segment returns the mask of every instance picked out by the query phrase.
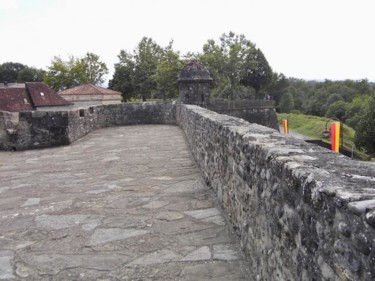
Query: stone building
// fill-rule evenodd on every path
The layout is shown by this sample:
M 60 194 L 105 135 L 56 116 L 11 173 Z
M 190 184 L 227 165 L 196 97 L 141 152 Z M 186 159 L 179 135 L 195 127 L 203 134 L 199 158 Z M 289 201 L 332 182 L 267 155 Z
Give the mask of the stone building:
M 95 105 L 116 104 L 121 103 L 122 97 L 122 93 L 117 91 L 90 84 L 84 84 L 79 86 L 78 86 L 59 92 L 60 96 L 69 101 L 74 103 L 74 107 L 86 107 Z
M 278 130 L 277 118 L 275 108 L 275 102 L 270 100 L 245 100 L 241 99 L 235 100 L 211 98 L 210 93 L 211 84 L 213 80 L 210 75 L 209 71 L 202 66 L 198 61 L 193 60 L 182 68 L 178 82 L 179 86 L 179 99 L 182 104 L 192 104 L 207 108 L 218 113 L 241 118 L 249 122 L 259 124 Z
M 28 82 L 23 84 L 9 84 L 5 83 L 0 85 L 0 111 L 16 112 L 37 110 L 38 111 L 47 111 L 66 110 L 72 107 L 72 104 L 60 96 L 52 89 L 42 82 Z
M 180 73 L 180 76 L 178 81 L 179 87 L 180 102 L 184 104 L 192 104 L 201 106 L 206 108 L 209 98 L 209 96 L 212 79 L 208 70 L 203 67 L 198 61 L 193 60 L 184 67 Z

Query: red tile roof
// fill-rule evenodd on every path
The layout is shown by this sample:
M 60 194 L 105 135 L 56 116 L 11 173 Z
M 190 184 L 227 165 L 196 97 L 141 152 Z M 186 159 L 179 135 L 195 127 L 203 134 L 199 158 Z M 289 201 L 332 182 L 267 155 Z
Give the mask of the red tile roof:
M 84 84 L 79 86 L 78 86 L 59 92 L 59 94 L 63 96 L 66 95 L 95 95 L 99 94 L 106 95 L 121 95 L 121 92 L 116 91 L 98 86 L 97 86 L 90 84 Z
M 39 82 L 29 82 L 25 84 L 36 107 L 51 106 L 66 106 L 71 105 L 73 104 L 69 102 L 64 99 L 60 96 L 52 89 L 48 87 L 45 83 Z
M 0 87 L 0 110 L 13 112 L 34 110 L 36 107 L 51 106 L 67 106 L 73 104 L 60 97 L 55 91 L 50 88 L 45 84 L 41 82 L 31 82 L 25 84 L 24 88 L 8 86 L 10 87 Z
M 0 88 L 0 110 L 3 111 L 17 112 L 22 111 L 28 111 L 33 109 L 32 101 L 27 93 L 26 88 L 11 88 L 3 87 L 5 88 Z

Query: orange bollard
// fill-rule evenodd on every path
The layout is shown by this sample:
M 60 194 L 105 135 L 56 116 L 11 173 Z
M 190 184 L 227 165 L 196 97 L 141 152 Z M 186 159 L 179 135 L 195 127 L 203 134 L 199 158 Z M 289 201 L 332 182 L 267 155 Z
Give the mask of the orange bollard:
M 282 121 L 284 133 L 286 136 L 288 133 L 288 120 L 287 119 L 283 119 Z
M 340 123 L 338 122 L 333 122 L 330 127 L 331 131 L 331 150 L 335 152 L 339 152 L 340 130 Z

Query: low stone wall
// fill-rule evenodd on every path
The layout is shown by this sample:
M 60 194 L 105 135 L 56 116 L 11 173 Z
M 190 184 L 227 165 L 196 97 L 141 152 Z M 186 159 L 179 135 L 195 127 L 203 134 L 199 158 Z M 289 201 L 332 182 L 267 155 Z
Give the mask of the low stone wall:
M 103 127 L 119 125 L 152 124 L 176 124 L 176 105 L 169 103 L 150 103 L 129 103 L 95 106 L 87 108 L 68 110 L 70 111 L 60 111 L 42 112 L 36 111 L 19 113 L 19 121 L 14 130 L 10 131 L 5 129 L 5 120 L 9 119 L 11 114 L 3 112 L 0 121 L 0 150 L 21 150 L 56 146 L 69 144 L 81 138 L 96 129 Z
M 11 121 L 12 116 L 13 115 L 9 112 L 0 111 L 0 150 L 2 150 L 7 149 L 6 145 L 8 137 L 8 135 L 12 134 L 13 132 L 12 128 L 9 128 L 9 124 L 11 124 L 11 127 L 15 127 L 14 126 Z M 11 131 L 8 130 L 11 129 Z
M 354 161 L 314 145 L 298 140 L 284 137 L 275 130 L 255 124 L 251 124 L 241 119 L 216 113 L 198 106 L 186 105 L 177 106 L 169 103 L 128 103 L 57 112 L 23 112 L 16 119 L 11 113 L 0 113 L 0 149 L 24 149 L 69 144 L 98 128 L 120 125 L 151 124 L 179 124 L 185 133 L 192 153 L 208 185 L 214 189 L 221 204 L 241 241 L 241 245 L 248 258 L 252 280 L 375 280 L 375 164 Z
M 218 113 L 236 117 L 241 118 L 251 123 L 254 123 L 278 130 L 277 116 L 275 109 L 275 102 L 268 100 L 236 100 L 214 99 L 210 99 L 207 108 Z
M 176 105 L 168 102 L 145 102 L 141 103 L 128 103 L 105 105 L 95 107 L 95 112 L 98 117 L 98 126 L 103 127 L 119 125 L 128 125 L 151 124 L 176 124 Z
M 249 280 L 375 280 L 375 165 L 357 162 L 314 145 L 285 137 L 274 130 L 254 124 L 250 124 L 240 119 L 215 113 L 199 107 L 186 105 L 181 107 L 178 118 L 178 123 L 185 132 L 193 155 L 208 185 L 214 189 L 221 204 L 241 240 L 241 245 L 247 256 L 252 275 Z
M 28 112 L 12 113 L 18 115 L 18 122 L 16 123 L 12 122 L 12 130 L 1 130 L 3 135 L 0 135 L 0 149 L 5 150 L 19 150 L 40 147 L 48 147 L 58 145 L 68 144 L 69 142 L 66 135 L 68 124 L 68 120 L 67 118 L 68 112 L 55 112 L 32 111 Z

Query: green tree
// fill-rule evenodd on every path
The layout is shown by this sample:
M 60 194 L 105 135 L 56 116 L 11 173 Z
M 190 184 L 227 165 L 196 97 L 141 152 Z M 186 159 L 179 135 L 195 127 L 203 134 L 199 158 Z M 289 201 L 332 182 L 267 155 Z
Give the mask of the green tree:
M 280 111 L 280 112 L 285 113 L 290 113 L 294 108 L 294 104 L 293 93 L 292 95 L 291 91 L 286 91 L 282 96 L 280 102 L 280 107 L 279 105 Z
M 135 69 L 134 70 L 134 80 L 133 80 L 137 95 L 144 101 L 149 98 L 155 93 L 157 92 L 157 84 L 154 78 L 155 73 L 162 54 L 162 48 L 155 42 L 151 38 L 143 37 L 134 52 Z
M 219 95 L 233 99 L 237 97 L 243 93 L 245 89 L 243 86 L 252 87 L 258 94 L 261 87 L 266 86 L 267 83 L 271 81 L 272 76 L 272 72 L 264 56 L 260 50 L 256 48 L 252 42 L 246 39 L 244 35 L 237 35 L 230 31 L 228 34 L 223 34 L 220 38 L 220 45 L 211 39 L 203 46 L 203 52 L 198 59 L 208 68 L 214 81 L 213 86 L 213 93 Z M 253 91 L 247 90 L 248 95 Z
M 87 52 L 84 58 L 82 59 L 84 67 L 85 73 L 86 71 L 87 82 L 92 84 L 97 85 L 104 83 L 105 80 L 104 77 L 107 73 L 108 75 L 108 69 L 105 63 L 100 61 L 100 57 L 96 54 Z
M 231 88 L 229 79 L 226 74 L 226 56 L 223 50 L 214 40 L 210 39 L 203 47 L 203 54 L 199 55 L 198 59 L 202 64 L 206 66 L 213 80 L 212 83 L 212 94 L 215 96 L 219 96 L 222 94 L 223 90 L 228 84 L 230 89 Z M 229 90 L 229 95 L 231 94 Z
M 306 113 L 310 115 L 322 116 L 326 113 L 327 107 L 326 108 L 327 100 L 327 99 L 329 95 L 326 90 L 327 89 L 322 88 L 313 92 L 308 98 L 307 101 L 308 102 L 306 106 Z
M 268 93 L 271 97 L 276 103 L 277 107 L 279 105 L 280 101 L 281 98 L 287 87 L 288 89 L 289 85 L 289 81 L 285 76 L 284 74 L 280 73 L 280 74 L 275 72 L 272 75 L 271 83 L 268 85 L 267 90 Z
M 133 82 L 134 78 L 135 63 L 131 54 L 123 50 L 121 50 L 118 56 L 119 62 L 114 65 L 115 71 L 113 77 L 109 82 L 109 88 L 121 92 L 123 101 L 126 102 L 135 96 L 135 87 Z
M 45 71 L 41 69 L 39 69 L 18 63 L 11 62 L 7 62 L 0 65 L 0 82 L 19 83 L 26 82 L 39 82 L 43 80 L 43 78 Z
M 347 125 L 351 127 L 356 130 L 356 128 L 358 124 L 362 117 L 362 113 L 364 112 L 371 100 L 371 96 L 363 95 L 365 96 L 359 96 L 353 99 L 353 100 L 349 105 L 348 103 L 347 113 L 347 117 L 346 121 Z
M 104 82 L 103 76 L 109 72 L 105 64 L 105 63 L 99 61 L 99 56 L 88 52 L 84 58 L 77 58 L 73 56 L 69 56 L 69 60 L 65 61 L 61 57 L 57 56 L 53 58 L 47 72 L 44 77 L 44 81 L 51 87 L 57 91 L 59 91 L 76 86 L 81 84 L 90 83 L 97 85 Z
M 370 156 L 375 156 L 375 98 L 372 98 L 362 117 L 359 122 L 356 128 L 355 141 L 355 145 L 359 148 L 361 148 L 365 150 L 367 154 L 372 155 Z
M 346 102 L 342 100 L 338 100 L 330 105 L 325 115 L 326 117 L 331 118 L 335 118 L 341 121 L 341 122 L 345 122 L 347 118 L 349 106 L 349 103 Z
M 19 83 L 24 82 L 42 82 L 43 80 L 44 74 L 45 76 L 46 71 L 32 67 L 26 67 L 18 72 L 17 78 L 17 82 Z
M 55 56 L 52 60 L 47 72 L 43 80 L 52 88 L 57 91 L 63 90 L 79 85 L 84 75 L 81 70 L 84 67 L 81 65 L 81 61 L 73 56 L 69 56 L 69 60 L 65 61 L 59 56 Z M 78 74 L 81 73 L 81 75 Z
M 256 98 L 261 98 L 260 90 L 270 84 L 272 80 L 272 70 L 267 61 L 264 55 L 260 49 L 256 48 L 254 51 L 249 54 L 246 58 L 247 62 L 245 65 L 245 73 L 242 77 L 240 83 L 246 86 L 250 86 L 254 88 L 256 93 Z
M 0 65 L 0 81 L 3 82 L 7 81 L 5 82 L 13 83 L 17 82 L 18 73 L 25 68 L 25 65 L 21 64 L 22 63 L 7 62 Z
M 153 77 L 157 84 L 157 93 L 155 97 L 159 97 L 163 99 L 163 100 L 177 98 L 178 96 L 178 80 L 179 74 L 183 67 L 183 63 L 181 62 L 179 57 L 179 53 L 174 51 L 172 47 L 174 41 L 171 41 L 167 47 L 162 50 L 162 54 L 154 75 Z
M 112 79 L 109 84 L 111 88 L 119 90 L 123 93 L 123 100 L 126 101 L 133 97 L 141 98 L 144 101 L 157 93 L 157 83 L 155 78 L 157 67 L 160 62 L 163 53 L 163 49 L 155 42 L 151 38 L 143 37 L 131 54 L 123 50 L 120 51 L 119 62 L 115 64 L 115 72 Z

